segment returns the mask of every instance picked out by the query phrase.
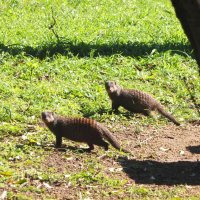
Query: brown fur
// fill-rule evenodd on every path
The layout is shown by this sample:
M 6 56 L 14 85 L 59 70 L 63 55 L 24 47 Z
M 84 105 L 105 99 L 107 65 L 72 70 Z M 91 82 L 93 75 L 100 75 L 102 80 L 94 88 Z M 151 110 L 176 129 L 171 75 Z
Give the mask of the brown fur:
M 112 102 L 112 110 L 117 111 L 120 106 L 121 106 L 130 111 L 136 113 L 141 113 L 147 116 L 151 114 L 151 111 L 157 110 L 157 111 L 177 125 L 180 125 L 180 123 L 176 121 L 174 117 L 165 111 L 161 104 L 153 98 L 153 97 L 146 93 L 138 90 L 128 89 L 122 89 L 116 82 L 112 81 L 107 81 L 105 84 L 106 89 L 109 96 Z
M 48 112 L 42 112 L 42 119 L 48 128 L 53 132 L 56 137 L 56 147 L 61 147 L 62 143 L 62 137 L 64 137 L 73 141 L 87 143 L 90 151 L 94 149 L 94 145 L 104 147 L 105 150 L 108 150 L 108 143 L 103 140 L 103 138 L 104 138 L 110 142 L 113 147 L 119 150 L 121 150 L 125 152 L 130 153 L 128 150 L 122 149 L 117 141 L 112 135 L 110 131 L 102 125 L 94 120 L 86 118 L 73 118 L 58 116 L 53 113 L 54 112 L 50 112 L 46 111 Z

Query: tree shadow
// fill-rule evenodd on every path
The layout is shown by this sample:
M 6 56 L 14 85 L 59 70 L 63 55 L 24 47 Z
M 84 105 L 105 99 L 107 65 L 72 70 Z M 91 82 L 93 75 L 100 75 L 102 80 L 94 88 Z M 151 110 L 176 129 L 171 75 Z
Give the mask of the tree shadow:
M 167 185 L 177 185 L 181 184 L 194 185 L 200 185 L 200 162 L 185 161 L 171 162 L 160 162 L 152 160 L 142 160 L 144 161 L 136 160 L 130 160 L 120 157 L 122 158 L 118 158 L 118 162 L 120 163 L 123 168 L 123 171 L 132 179 L 137 183 L 140 184 L 146 184 Z
M 193 154 L 200 154 L 200 145 L 196 146 L 189 146 L 185 148 Z
M 36 57 L 40 59 L 44 59 L 47 57 L 51 58 L 56 55 L 59 54 L 66 56 L 88 57 L 109 56 L 116 54 L 120 54 L 124 56 L 142 57 L 149 55 L 155 48 L 159 52 L 163 52 L 171 49 L 171 54 L 181 54 L 182 56 L 186 56 L 190 55 L 192 50 L 189 44 L 177 43 L 172 43 L 168 42 L 163 44 L 151 43 L 134 42 L 107 44 L 90 44 L 82 42 L 78 42 L 65 40 L 62 40 L 58 42 L 53 42 L 45 43 L 36 47 L 20 45 L 7 45 L 0 43 L 0 52 L 6 52 L 14 56 L 24 53 L 27 56 Z

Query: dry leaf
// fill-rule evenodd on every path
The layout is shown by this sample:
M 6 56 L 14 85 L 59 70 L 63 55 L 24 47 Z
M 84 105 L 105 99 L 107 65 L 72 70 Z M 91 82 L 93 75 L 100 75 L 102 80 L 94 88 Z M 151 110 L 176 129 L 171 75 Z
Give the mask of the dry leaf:
M 170 149 L 168 148 L 160 147 L 159 149 L 164 152 L 168 151 Z
M 41 188 L 42 186 L 42 184 L 40 182 L 37 186 L 37 188 Z
M 73 157 L 67 157 L 66 160 L 71 161 L 69 160 L 73 160 Z
M 25 135 L 23 135 L 21 136 L 23 140 L 27 140 L 27 136 Z
M 98 157 L 99 159 L 103 159 L 107 157 L 107 156 L 108 155 L 104 154 Z
M 68 174 L 65 174 L 64 177 L 66 178 L 68 178 L 72 175 Z
M 48 189 L 52 189 L 53 187 L 49 185 L 49 184 L 44 182 L 43 185 Z
M 71 187 L 72 183 L 71 182 L 67 182 L 69 183 L 65 186 L 68 188 Z
M 1 195 L 0 196 L 0 200 L 4 200 L 7 199 L 7 191 L 3 191 Z
M 118 172 L 123 170 L 123 168 L 109 168 L 109 171 L 114 172 Z

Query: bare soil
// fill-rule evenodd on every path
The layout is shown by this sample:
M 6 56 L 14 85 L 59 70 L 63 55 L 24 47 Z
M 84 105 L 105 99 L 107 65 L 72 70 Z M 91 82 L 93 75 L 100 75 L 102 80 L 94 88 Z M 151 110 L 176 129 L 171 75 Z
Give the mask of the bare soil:
M 140 185 L 150 189 L 163 189 L 167 191 L 176 186 L 183 186 L 185 189 L 184 197 L 195 195 L 200 195 L 200 127 L 198 123 L 196 124 L 188 124 L 180 126 L 179 127 L 172 124 L 160 127 L 150 126 L 143 128 L 140 132 L 136 131 L 134 126 L 124 127 L 120 125 L 115 126 L 115 130 L 121 130 L 113 133 L 113 134 L 118 140 L 122 142 L 122 146 L 132 150 L 133 156 L 128 157 L 120 155 L 113 159 L 107 155 L 107 152 L 101 156 L 98 150 L 86 155 L 94 159 L 94 156 L 101 165 L 105 166 L 104 173 L 111 178 L 123 179 L 127 180 L 127 187 L 134 184 L 140 186 Z M 66 169 L 73 173 L 78 172 L 85 168 L 80 155 L 76 158 L 70 159 L 62 155 L 64 154 L 55 150 L 44 163 L 46 167 L 50 167 L 54 166 L 59 172 L 65 173 Z M 80 198 L 81 191 L 87 191 L 90 195 L 88 196 L 97 197 L 94 199 L 101 199 L 101 194 L 99 186 L 97 190 L 91 186 L 88 188 L 78 187 L 73 189 L 69 184 L 65 183 L 57 186 L 50 190 L 49 193 L 50 194 L 58 199 L 66 199 L 66 193 L 69 200 L 72 199 Z M 80 144 L 74 142 L 74 146 L 78 147 Z M 73 151 L 77 148 L 68 147 Z M 114 200 L 121 197 L 113 197 Z M 113 151 L 112 147 L 109 151 Z

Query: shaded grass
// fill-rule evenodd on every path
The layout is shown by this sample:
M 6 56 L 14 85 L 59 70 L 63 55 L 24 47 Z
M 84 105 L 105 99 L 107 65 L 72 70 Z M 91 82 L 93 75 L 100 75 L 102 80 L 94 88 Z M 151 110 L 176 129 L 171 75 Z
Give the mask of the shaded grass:
M 34 57 L 41 59 L 49 58 L 53 57 L 57 55 L 62 55 L 70 57 L 76 56 L 80 58 L 83 57 L 91 57 L 93 58 L 103 56 L 111 56 L 115 54 L 119 54 L 123 56 L 140 57 L 146 57 L 154 51 L 161 52 L 159 53 L 168 51 L 172 54 L 178 54 L 188 57 L 191 52 L 191 48 L 188 44 L 180 43 L 173 42 L 172 44 L 167 42 L 163 44 L 155 43 L 143 43 L 137 42 L 133 43 L 128 41 L 126 44 L 116 42 L 112 44 L 87 44 L 83 42 L 79 43 L 74 43 L 74 41 L 60 41 L 57 43 L 48 43 L 41 46 L 34 47 L 28 46 L 13 45 L 7 46 L 3 44 L 0 44 L 0 52 L 8 53 L 14 56 L 21 54 L 23 54 L 27 56 Z

